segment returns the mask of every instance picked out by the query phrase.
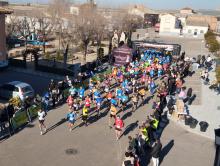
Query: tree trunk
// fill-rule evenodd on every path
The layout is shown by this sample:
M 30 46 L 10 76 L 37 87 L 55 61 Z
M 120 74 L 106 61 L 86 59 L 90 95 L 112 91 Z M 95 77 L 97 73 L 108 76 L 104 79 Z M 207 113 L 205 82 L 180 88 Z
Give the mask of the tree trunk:
M 45 45 L 46 39 L 44 38 L 46 38 L 44 34 L 43 39 L 43 52 L 45 56 L 46 50 L 46 43 Z
M 25 37 L 25 51 L 27 51 L 27 37 Z
M 86 64 L 86 59 L 88 46 L 87 44 L 84 45 L 85 51 L 84 49 L 85 52 L 84 53 L 83 60 L 83 64 Z
M 66 68 L 67 66 L 67 59 L 69 48 L 69 44 L 67 44 L 66 49 L 64 54 L 64 58 L 63 67 Z

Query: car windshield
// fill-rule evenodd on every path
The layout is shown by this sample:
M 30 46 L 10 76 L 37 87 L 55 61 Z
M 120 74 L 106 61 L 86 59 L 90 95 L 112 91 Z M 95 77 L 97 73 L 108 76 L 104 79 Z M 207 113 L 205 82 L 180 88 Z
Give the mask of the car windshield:
M 29 86 L 25 86 L 27 87 L 23 87 L 21 88 L 23 92 L 28 92 L 32 91 L 32 88 Z

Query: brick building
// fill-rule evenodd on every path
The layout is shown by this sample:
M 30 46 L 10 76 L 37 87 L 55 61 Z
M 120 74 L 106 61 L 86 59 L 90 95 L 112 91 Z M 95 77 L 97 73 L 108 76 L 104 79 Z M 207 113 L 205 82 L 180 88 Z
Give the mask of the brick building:
M 0 67 L 3 67 L 8 65 L 7 58 L 6 40 L 5 27 L 5 15 L 7 14 L 11 14 L 13 11 L 6 8 L 0 6 Z

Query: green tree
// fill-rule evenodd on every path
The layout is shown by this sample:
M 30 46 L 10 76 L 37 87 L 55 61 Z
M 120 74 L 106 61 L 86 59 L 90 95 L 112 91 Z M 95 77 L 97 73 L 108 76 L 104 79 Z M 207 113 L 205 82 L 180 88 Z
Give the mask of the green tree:
M 216 39 L 214 40 L 213 40 L 210 42 L 209 51 L 213 53 L 217 53 L 220 49 L 220 45 Z

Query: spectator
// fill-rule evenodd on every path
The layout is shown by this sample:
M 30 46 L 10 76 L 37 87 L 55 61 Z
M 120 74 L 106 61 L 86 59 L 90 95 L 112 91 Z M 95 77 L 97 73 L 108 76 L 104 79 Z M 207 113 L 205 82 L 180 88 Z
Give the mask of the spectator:
M 162 147 L 162 145 L 159 139 L 156 139 L 156 141 L 153 146 L 152 149 L 151 154 L 152 156 L 153 166 L 159 166 L 159 159 Z
M 122 166 L 134 166 L 134 164 L 135 160 L 133 156 L 132 156 L 127 152 L 125 152 L 125 158 L 122 164 Z

